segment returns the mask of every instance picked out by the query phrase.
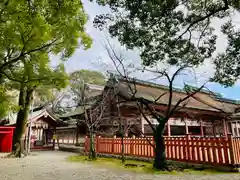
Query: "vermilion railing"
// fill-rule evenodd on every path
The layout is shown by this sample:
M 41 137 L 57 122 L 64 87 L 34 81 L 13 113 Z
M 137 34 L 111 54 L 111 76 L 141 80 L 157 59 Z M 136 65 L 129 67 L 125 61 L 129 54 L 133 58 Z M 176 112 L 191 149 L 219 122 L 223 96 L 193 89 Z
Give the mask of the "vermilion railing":
M 171 137 L 165 137 L 166 155 L 167 160 L 173 160 L 177 161 L 197 163 L 203 164 L 226 165 L 235 165 L 240 164 L 240 138 L 234 138 L 230 136 L 226 138 L 224 137 L 211 137 L 207 138 L 203 137 L 192 137 L 188 136 L 182 137 Z M 150 144 L 154 144 L 153 138 L 124 138 L 124 153 L 128 156 L 141 157 L 154 158 L 154 147 Z M 97 153 L 110 154 L 121 154 L 122 145 L 121 138 L 111 138 L 97 137 L 95 140 L 95 147 Z M 85 138 L 85 151 L 89 151 L 89 138 Z

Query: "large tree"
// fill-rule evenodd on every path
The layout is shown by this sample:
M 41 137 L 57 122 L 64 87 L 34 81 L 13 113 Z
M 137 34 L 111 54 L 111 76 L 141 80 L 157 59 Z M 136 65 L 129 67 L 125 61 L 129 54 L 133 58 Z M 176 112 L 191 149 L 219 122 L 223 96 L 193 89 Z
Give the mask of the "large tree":
M 11 85 L 12 89 L 17 89 L 19 92 L 18 102 L 19 110 L 17 115 L 16 126 L 16 130 L 14 131 L 13 144 L 14 156 L 20 156 L 21 151 L 21 136 L 25 133 L 28 117 L 30 111 L 30 107 L 32 103 L 34 90 L 35 91 L 40 88 L 46 90 L 55 88 L 60 89 L 66 87 L 68 81 L 68 77 L 66 73 L 63 64 L 54 69 L 47 66 L 48 62 L 41 58 L 41 61 L 39 61 L 39 58 L 35 58 L 35 56 L 31 56 L 28 60 L 25 59 L 22 64 L 22 66 L 19 66 L 18 69 L 11 70 L 8 76 L 11 80 Z
M 117 37 L 121 43 L 131 49 L 135 48 L 139 49 L 143 65 L 148 66 L 152 66 L 156 63 L 163 62 L 173 65 L 180 65 L 184 64 L 191 65 L 198 65 L 202 63 L 206 60 L 212 59 L 216 69 L 215 74 L 212 80 L 228 86 L 233 85 L 240 75 L 239 66 L 240 68 L 239 51 L 240 31 L 234 25 L 233 18 L 235 14 L 239 16 L 240 8 L 240 1 L 236 0 L 183 0 L 134 0 L 130 1 L 126 0 L 95 0 L 101 5 L 107 5 L 112 10 L 110 14 L 101 14 L 96 17 L 94 22 L 97 27 L 101 29 L 107 27 L 109 32 L 113 37 Z M 228 41 L 228 45 L 225 52 L 215 53 L 216 48 L 216 39 L 220 37 L 226 37 Z M 221 33 L 214 31 L 217 29 L 212 25 L 213 20 L 217 24 L 222 24 L 221 29 Z
M 72 55 L 75 49 L 78 45 L 79 39 L 81 40 L 81 46 L 88 49 L 91 45 L 91 39 L 85 32 L 84 26 L 87 21 L 87 17 L 84 11 L 82 3 L 78 0 L 68 1 L 54 1 L 50 0 L 44 1 L 22 0 L 7 0 L 0 2 L 0 28 L 1 26 L 0 35 L 0 74 L 1 90 L 6 90 L 3 86 L 4 79 L 12 79 L 12 75 L 11 72 L 21 66 L 23 62 L 31 56 L 38 57 L 40 62 L 42 57 L 45 60 L 49 59 L 49 55 L 54 54 L 61 55 L 62 60 Z M 14 81 L 22 82 L 20 77 L 14 79 Z M 7 108 L 1 108 L 2 112 L 6 113 Z M 2 93 L 1 95 L 2 99 L 4 97 Z
M 166 79 L 167 81 L 166 91 L 154 92 L 154 94 L 141 92 L 137 82 L 134 78 L 129 77 L 129 73 L 128 69 L 124 66 L 126 59 L 122 56 L 117 54 L 109 43 L 106 47 L 109 57 L 112 61 L 118 73 L 117 77 L 120 75 L 120 81 L 125 82 L 121 85 L 114 84 L 117 82 L 119 77 L 116 79 L 113 77 L 116 75 L 112 75 L 113 79 L 112 83 L 117 91 L 115 94 L 119 96 L 123 100 L 128 101 L 135 102 L 138 109 L 141 115 L 148 124 L 152 131 L 153 135 L 154 143 L 146 137 L 146 139 L 154 149 L 155 154 L 153 166 L 157 169 L 164 170 L 169 170 L 166 161 L 166 152 L 164 139 L 163 135 L 166 125 L 170 118 L 171 118 L 186 107 L 191 99 L 195 97 L 204 87 L 207 82 L 202 85 L 201 87 L 197 88 L 187 85 L 185 85 L 180 95 L 175 92 L 174 88 L 174 84 L 178 76 L 187 69 L 190 70 L 188 66 L 180 66 L 172 75 L 169 71 L 169 69 L 154 70 L 148 69 L 144 69 L 155 74 L 157 79 Z M 157 121 L 157 125 L 152 123 L 151 120 L 152 116 Z M 164 108 L 160 110 L 155 107 L 165 104 Z M 186 112 L 189 116 L 195 118 L 194 114 L 190 112 Z M 144 136 L 144 132 L 138 131 Z M 124 151 L 121 153 L 124 154 Z
M 31 102 L 33 92 L 35 88 L 50 83 L 60 88 L 64 86 L 65 79 L 64 72 L 64 67 L 59 67 L 57 71 L 49 69 L 50 54 L 60 55 L 63 61 L 73 54 L 79 43 L 79 41 L 84 48 L 89 48 L 91 45 L 91 39 L 85 32 L 84 26 L 87 20 L 81 1 L 76 0 L 70 1 L 54 1 L 50 0 L 44 1 L 20 0 L 21 1 L 8 0 L 0 3 L 0 15 L 1 13 L 0 24 L 1 28 L 0 35 L 0 74 L 1 80 L 5 78 L 19 83 L 19 104 L 20 109 L 18 113 L 16 128 L 13 145 L 17 155 L 19 155 L 19 145 L 20 139 L 25 130 L 27 118 Z
M 106 109 L 105 102 L 107 99 L 107 95 L 101 95 L 102 93 L 101 88 L 98 93 L 93 93 L 88 85 L 92 84 L 96 85 L 100 85 L 100 86 L 105 84 L 105 77 L 101 72 L 82 69 L 83 70 L 76 71 L 70 74 L 70 83 L 69 87 L 70 89 L 69 93 L 71 97 L 72 98 L 69 98 L 72 103 L 72 107 L 82 107 L 84 114 L 84 120 L 78 119 L 77 123 L 77 127 L 78 126 L 82 123 L 86 126 L 90 137 L 89 146 L 89 159 L 93 159 L 92 160 L 96 159 L 96 154 L 94 146 L 94 137 L 96 134 L 99 126 L 101 122 L 103 113 Z
M 50 63 L 50 55 L 54 54 L 61 56 L 61 59 L 64 60 L 71 56 L 80 43 L 81 47 L 88 48 L 91 46 L 91 38 L 86 34 L 84 26 L 87 20 L 81 1 L 77 0 L 67 1 L 56 1 L 48 0 L 44 1 L 22 0 L 7 0 L 0 3 L 0 24 L 1 28 L 0 33 L 0 81 L 4 81 L 6 79 L 19 83 L 19 109 L 16 128 L 14 136 L 14 145 L 19 144 L 20 138 L 25 130 L 25 126 L 30 106 L 32 94 L 36 87 L 50 83 L 60 88 L 63 87 L 62 82 L 64 82 L 63 70 L 63 66 L 58 68 L 59 72 L 49 69 Z M 57 76 L 58 82 L 56 83 L 55 79 Z M 14 149 L 19 149 L 16 145 Z M 63 81 L 59 80 L 63 77 Z
M 216 0 L 214 1 L 208 0 L 134 0 L 130 1 L 126 0 L 95 0 L 101 5 L 107 5 L 111 10 L 111 14 L 103 14 L 97 15 L 94 21 L 95 26 L 101 29 L 106 28 L 112 37 L 117 37 L 121 44 L 126 46 L 129 49 L 137 48 L 140 52 L 142 63 L 145 67 L 153 67 L 158 63 L 174 65 L 181 67 L 190 66 L 192 67 L 200 65 L 205 61 L 210 61 L 207 63 L 214 63 L 216 70 L 212 80 L 228 86 L 233 85 L 240 75 L 239 67 L 240 67 L 239 55 L 240 47 L 239 49 L 240 34 L 238 29 L 234 27 L 233 18 L 234 14 L 239 14 L 240 10 L 240 1 L 232 0 Z M 154 167 L 161 170 L 165 167 L 164 162 L 164 148 L 162 138 L 162 132 L 164 125 L 172 114 L 173 110 L 171 110 L 172 105 L 171 96 L 169 96 L 168 110 L 164 112 L 164 116 L 155 115 L 159 123 L 154 135 L 156 146 L 156 155 Z M 228 44 L 226 51 L 220 53 L 216 53 L 216 40 L 221 36 L 227 38 Z M 212 23 L 213 21 L 221 23 L 221 33 L 217 32 Z M 173 80 L 168 78 L 169 82 L 169 89 L 171 90 Z M 142 104 L 146 101 L 138 101 Z M 163 69 L 161 72 L 165 72 Z

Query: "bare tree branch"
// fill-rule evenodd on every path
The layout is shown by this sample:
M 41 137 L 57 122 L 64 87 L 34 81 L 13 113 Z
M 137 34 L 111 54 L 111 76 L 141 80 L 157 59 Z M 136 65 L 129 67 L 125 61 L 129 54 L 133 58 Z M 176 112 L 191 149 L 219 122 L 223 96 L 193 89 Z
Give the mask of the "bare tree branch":
M 183 66 L 179 68 L 178 67 L 177 72 L 176 70 L 169 82 L 169 98 L 167 107 L 168 107 L 166 112 L 165 115 L 166 116 L 170 117 L 169 114 L 170 116 L 169 112 L 170 114 L 170 109 L 172 105 L 173 90 L 173 83 L 178 74 L 184 69 L 187 67 L 185 66 Z
M 178 101 L 174 106 L 169 112 L 168 118 L 169 117 L 171 117 L 174 113 L 174 111 L 178 108 L 181 103 L 187 100 L 192 97 L 197 93 L 201 91 L 205 86 L 207 82 L 206 81 L 203 85 L 196 90 L 195 90 L 192 92 L 191 93 L 187 92 L 187 96 L 186 96 Z

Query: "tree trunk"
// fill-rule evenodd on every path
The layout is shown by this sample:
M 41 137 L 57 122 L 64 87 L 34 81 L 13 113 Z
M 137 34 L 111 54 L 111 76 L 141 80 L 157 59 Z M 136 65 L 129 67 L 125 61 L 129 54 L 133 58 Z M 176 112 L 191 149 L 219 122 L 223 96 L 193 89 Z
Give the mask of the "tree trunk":
M 94 144 L 95 144 L 93 132 L 92 128 L 89 129 L 90 139 L 90 144 L 89 155 L 89 159 L 92 160 L 96 160 L 96 154 Z
M 24 85 L 22 84 L 20 88 L 19 101 L 20 110 L 19 111 L 17 115 L 16 128 L 14 132 L 13 141 L 13 151 L 16 157 L 20 157 L 21 156 L 21 152 L 23 152 L 23 150 L 21 146 L 21 139 L 25 132 L 27 124 L 28 116 L 30 109 L 31 99 L 33 92 L 33 90 L 32 89 L 28 89 L 26 90 Z
M 24 113 L 25 97 L 26 93 L 24 84 L 21 84 L 20 89 L 18 104 L 20 108 L 17 115 L 16 126 L 16 128 L 14 132 L 13 141 L 13 146 L 12 148 L 15 153 L 16 156 L 20 156 L 20 151 L 21 153 L 20 147 L 21 149 L 20 144 L 21 139 L 24 129 L 25 125 L 24 118 Z
M 155 156 L 154 163 L 153 165 L 155 169 L 160 170 L 166 170 L 167 166 L 166 161 L 166 156 L 164 140 L 163 134 L 165 126 L 165 125 L 166 124 L 162 123 L 157 126 L 156 131 L 154 134 L 155 148 Z

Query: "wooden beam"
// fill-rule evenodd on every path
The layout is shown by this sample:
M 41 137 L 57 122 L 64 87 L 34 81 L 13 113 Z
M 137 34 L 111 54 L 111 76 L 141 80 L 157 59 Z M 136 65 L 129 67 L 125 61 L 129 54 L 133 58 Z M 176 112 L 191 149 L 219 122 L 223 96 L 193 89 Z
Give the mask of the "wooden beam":
M 238 137 L 240 136 L 237 125 L 238 121 L 237 120 L 235 124 L 236 132 L 235 136 Z M 235 131 L 234 130 L 234 132 L 235 132 Z
M 189 133 L 189 131 L 187 123 L 187 119 L 185 118 L 184 117 L 185 125 L 185 132 L 187 136 Z
M 223 119 L 223 125 L 224 131 L 224 135 L 227 139 L 228 136 L 228 133 L 226 121 L 227 120 Z
M 200 125 L 201 135 L 203 138 L 204 135 L 203 122 L 201 118 L 200 121 Z
M 79 128 L 78 124 L 75 131 L 76 133 L 76 143 L 74 144 L 78 145 L 79 143 Z
M 216 128 L 215 123 L 214 121 L 212 128 L 214 137 L 216 137 Z
M 167 122 L 167 125 L 168 137 L 172 136 L 171 135 L 171 127 L 169 122 Z

